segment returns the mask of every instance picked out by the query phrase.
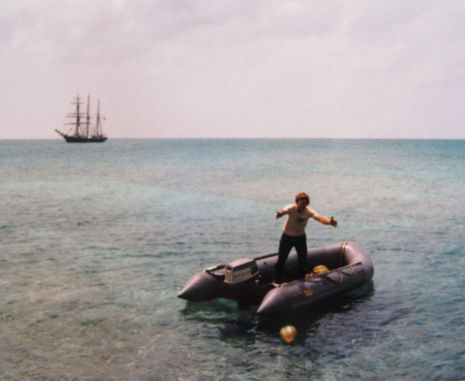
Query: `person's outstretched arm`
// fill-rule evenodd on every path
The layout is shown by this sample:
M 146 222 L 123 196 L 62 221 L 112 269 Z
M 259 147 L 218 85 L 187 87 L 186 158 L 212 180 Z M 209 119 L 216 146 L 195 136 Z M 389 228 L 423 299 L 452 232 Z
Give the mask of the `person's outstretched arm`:
M 337 222 L 333 217 L 329 218 L 321 215 L 315 215 L 313 218 L 321 223 L 326 225 L 330 225 L 334 227 L 337 227 Z
M 277 211 L 276 212 L 276 219 L 277 219 L 289 213 L 289 211 L 285 209 L 281 209 Z

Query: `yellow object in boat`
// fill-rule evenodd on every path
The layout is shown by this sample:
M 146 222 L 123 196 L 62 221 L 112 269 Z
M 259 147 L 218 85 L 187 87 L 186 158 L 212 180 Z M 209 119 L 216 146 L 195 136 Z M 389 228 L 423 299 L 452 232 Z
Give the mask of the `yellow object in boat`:
M 313 273 L 318 275 L 319 274 L 323 274 L 329 271 L 329 269 L 324 265 L 318 265 L 313 268 Z

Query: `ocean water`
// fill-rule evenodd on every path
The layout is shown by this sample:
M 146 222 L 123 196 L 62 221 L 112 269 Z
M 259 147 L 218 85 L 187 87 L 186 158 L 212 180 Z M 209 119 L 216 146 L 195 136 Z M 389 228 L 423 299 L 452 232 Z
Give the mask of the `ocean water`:
M 302 380 L 307 379 L 330 380 L 465 380 L 465 141 L 363 140 L 110 140 L 104 144 L 74 145 L 58 141 L 0 141 L 0 380 Z M 293 201 L 294 194 L 302 189 L 311 193 L 313 209 L 339 220 L 337 229 L 310 221 L 307 229 L 308 245 L 314 247 L 346 240 L 356 241 L 368 252 L 376 267 L 373 281 L 357 291 L 295 316 L 269 320 L 256 318 L 253 310 L 239 311 L 233 302 L 222 300 L 192 305 L 176 297 L 190 275 L 214 264 L 276 252 L 283 220 L 274 220 L 275 210 Z M 297 341 L 290 346 L 281 342 L 278 329 L 288 323 L 297 326 Z

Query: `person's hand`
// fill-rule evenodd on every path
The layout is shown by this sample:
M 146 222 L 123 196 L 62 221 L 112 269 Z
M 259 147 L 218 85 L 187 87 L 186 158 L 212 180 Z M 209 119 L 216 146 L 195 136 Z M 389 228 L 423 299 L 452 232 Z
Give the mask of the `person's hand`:
M 277 219 L 281 217 L 280 211 L 278 211 L 280 210 L 276 211 L 276 215 L 275 218 Z
M 337 219 L 336 221 L 333 217 L 333 215 L 330 220 L 330 225 L 334 226 L 332 227 L 337 227 L 338 224 Z

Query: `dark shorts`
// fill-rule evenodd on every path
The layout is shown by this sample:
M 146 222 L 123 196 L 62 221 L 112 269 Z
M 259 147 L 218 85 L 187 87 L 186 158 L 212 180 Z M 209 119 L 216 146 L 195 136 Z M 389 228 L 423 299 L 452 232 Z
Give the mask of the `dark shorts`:
M 305 274 L 307 265 L 307 250 L 306 235 L 296 236 L 290 236 L 284 233 L 283 233 L 280 240 L 278 260 L 275 267 L 275 277 L 277 280 L 281 279 L 284 271 L 285 263 L 290 252 L 293 247 L 295 248 L 298 256 L 298 276 L 302 276 Z

